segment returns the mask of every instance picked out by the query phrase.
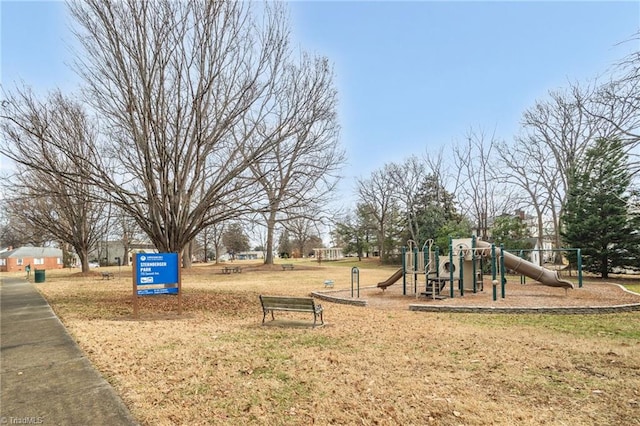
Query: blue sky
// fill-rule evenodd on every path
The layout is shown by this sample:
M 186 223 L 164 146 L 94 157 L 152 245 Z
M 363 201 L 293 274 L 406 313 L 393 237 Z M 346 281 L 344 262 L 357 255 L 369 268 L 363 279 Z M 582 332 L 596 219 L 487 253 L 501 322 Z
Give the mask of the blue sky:
M 334 61 L 340 94 L 343 142 L 348 151 L 351 166 L 347 170 L 347 176 L 365 176 L 390 161 L 400 161 L 413 153 L 419 155 L 462 139 L 470 126 L 485 129 L 508 141 L 517 133 L 522 112 L 551 90 L 569 86 L 567 82 L 592 78 L 605 72 L 613 62 L 638 46 L 638 42 L 617 45 L 636 32 L 640 24 L 640 2 L 310 2 L 293 2 L 292 19 L 295 33 L 306 48 L 328 56 Z
M 354 177 L 365 177 L 388 162 L 401 160 L 413 154 L 420 155 L 463 139 L 470 126 L 481 128 L 508 141 L 517 133 L 522 112 L 550 90 L 566 87 L 570 81 L 583 81 L 605 73 L 612 63 L 638 47 L 638 41 L 622 43 L 638 31 L 640 24 L 640 2 L 428 2 L 296 1 L 290 3 L 293 37 L 302 49 L 327 56 L 334 64 L 340 102 L 341 141 L 347 152 L 349 164 L 344 171 L 343 191 L 351 192 Z M 68 45 L 74 42 L 68 26 L 64 2 L 12 2 L 1 0 L 1 83 L 8 87 L 21 80 L 43 92 L 58 87 L 69 91 L 79 82 L 66 64 L 72 62 Z

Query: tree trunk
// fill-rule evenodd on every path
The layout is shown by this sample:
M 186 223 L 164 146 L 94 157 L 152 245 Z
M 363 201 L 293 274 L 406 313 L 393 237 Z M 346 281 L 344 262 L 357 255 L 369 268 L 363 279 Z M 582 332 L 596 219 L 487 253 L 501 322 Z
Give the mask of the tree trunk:
M 123 234 L 122 242 L 123 246 L 123 251 L 121 265 L 124 266 L 128 266 L 129 264 L 129 259 L 130 245 L 128 235 L 125 231 Z
M 192 248 L 193 242 L 189 242 L 186 246 L 182 251 L 182 268 L 187 269 L 191 268 L 192 264 Z
M 601 276 L 603 279 L 607 279 L 608 278 L 608 274 L 607 261 L 605 256 L 605 259 L 602 260 L 601 271 Z
M 208 245 L 209 245 L 207 229 L 205 229 L 203 240 L 204 260 L 203 258 L 204 263 L 208 263 Z
M 555 248 L 558 249 L 562 248 L 562 241 L 560 231 L 559 217 L 562 215 L 560 213 L 556 213 L 555 209 L 552 209 L 552 219 L 554 223 L 554 230 Z M 562 264 L 563 260 L 562 259 L 562 253 L 559 251 L 555 251 L 554 262 L 556 264 Z
M 383 264 L 386 264 L 385 244 L 384 245 L 385 237 L 385 231 L 384 226 L 380 226 L 380 231 L 378 235 L 378 246 L 380 262 Z
M 81 268 L 82 273 L 86 273 L 90 272 L 88 257 L 88 253 L 87 250 L 77 250 L 77 254 L 80 262 Z
M 274 258 L 273 247 L 276 219 L 276 211 L 271 211 L 267 220 L 267 229 L 266 248 L 265 246 L 266 253 L 265 257 L 264 264 L 273 265 L 274 263 Z
M 544 228 L 542 212 L 536 207 L 537 222 L 538 236 L 537 234 L 538 248 L 538 259 L 539 265 L 537 266 L 542 266 L 544 263 L 543 255 L 544 257 Z

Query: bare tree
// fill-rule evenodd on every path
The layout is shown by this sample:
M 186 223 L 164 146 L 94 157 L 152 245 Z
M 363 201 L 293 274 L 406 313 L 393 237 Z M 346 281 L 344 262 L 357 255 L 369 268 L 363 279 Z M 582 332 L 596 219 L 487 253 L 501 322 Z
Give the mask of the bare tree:
M 559 188 L 559 171 L 555 166 L 554 162 L 548 160 L 551 155 L 547 146 L 535 139 L 518 137 L 511 146 L 504 143 L 498 144 L 498 151 L 501 161 L 506 167 L 501 169 L 505 182 L 518 188 L 520 196 L 514 198 L 516 204 L 525 206 L 526 209 L 534 209 L 536 220 L 538 246 L 542 249 L 544 238 L 547 234 L 547 228 L 545 219 L 548 215 L 552 215 L 553 223 L 557 223 L 556 211 L 553 207 L 554 201 L 560 197 Z M 550 232 L 555 232 L 555 225 Z
M 194 240 L 198 245 L 200 249 L 198 254 L 202 256 L 201 258 L 204 263 L 208 262 L 210 258 L 210 254 L 214 249 L 212 242 L 212 230 L 210 226 L 206 228 L 202 229 L 198 237 Z
M 87 99 L 103 120 L 108 136 L 93 150 L 89 170 L 95 183 L 131 216 L 160 251 L 181 252 L 204 228 L 241 215 L 256 206 L 255 181 L 247 171 L 250 165 L 260 162 L 280 144 L 279 127 L 263 132 L 264 122 L 270 122 L 281 86 L 278 79 L 286 60 L 288 31 L 283 4 L 234 2 L 178 2 L 167 0 L 149 2 L 129 1 L 89 0 L 71 3 L 70 10 L 77 24 L 77 36 L 85 50 L 78 56 L 77 70 L 84 80 Z M 251 7 L 261 7 L 259 19 Z M 184 256 L 183 265 L 188 266 L 191 258 Z
M 447 162 L 445 158 L 445 148 L 441 147 L 436 153 L 426 151 L 423 158 L 426 166 L 426 170 L 427 174 L 432 175 L 435 181 L 440 183 L 440 186 L 454 194 L 458 193 L 458 188 L 461 182 L 461 169 L 458 167 L 452 167 L 451 162 Z
M 640 50 L 639 48 L 615 64 L 606 83 L 593 85 L 587 89 L 577 84 L 572 85 L 572 94 L 581 112 L 589 116 L 593 122 L 599 123 L 599 127 L 607 129 L 607 134 L 600 134 L 599 137 L 614 137 L 622 142 L 626 153 L 630 160 L 629 166 L 632 174 L 640 174 Z M 637 44 L 640 39 L 640 31 L 631 40 Z
M 556 183 L 566 192 L 569 177 L 578 159 L 582 157 L 589 145 L 595 138 L 610 136 L 609 132 L 598 123 L 591 119 L 584 109 L 580 107 L 580 103 L 573 93 L 568 93 L 564 91 L 550 91 L 547 99 L 537 101 L 534 106 L 528 109 L 523 113 L 522 124 L 527 138 L 546 145 L 550 156 L 548 160 L 554 162 L 559 174 L 560 181 Z
M 386 165 L 383 169 L 373 171 L 368 179 L 357 179 L 357 191 L 359 204 L 375 222 L 377 242 L 380 253 L 380 259 L 382 263 L 386 263 L 389 257 L 388 248 L 386 242 L 390 236 L 390 232 L 394 230 L 398 212 L 397 197 L 396 193 L 397 189 L 394 181 L 390 177 L 390 166 Z
M 400 164 L 393 163 L 388 166 L 390 176 L 396 187 L 395 195 L 398 204 L 405 215 L 405 219 L 410 238 L 414 241 L 418 242 L 420 233 L 420 225 L 417 219 L 418 213 L 418 197 L 421 192 L 421 186 L 424 185 L 427 174 L 425 165 L 417 156 L 411 156 Z
M 458 168 L 455 186 L 458 190 L 454 193 L 460 204 L 460 211 L 471 218 L 479 235 L 483 239 L 487 239 L 490 225 L 490 219 L 506 211 L 511 202 L 511 195 L 506 186 L 501 182 L 497 168 L 495 148 L 497 141 L 494 133 L 489 137 L 483 129 L 477 130 L 470 128 L 466 136 L 466 143 L 457 144 L 453 148 L 454 162 Z
M 308 253 L 307 249 L 308 247 L 308 243 L 312 241 L 317 241 L 320 232 L 318 228 L 319 223 L 309 217 L 305 214 L 301 214 L 294 218 L 283 223 L 283 225 L 287 230 L 301 257 L 305 257 Z
M 132 218 L 124 211 L 116 206 L 110 205 L 105 216 L 107 222 L 107 232 L 104 238 L 106 242 L 111 241 L 116 241 L 121 243 L 122 247 L 122 252 L 118 253 L 118 256 L 121 260 L 121 266 L 129 266 L 129 255 L 131 251 L 131 245 L 136 242 L 139 242 L 145 238 L 141 236 L 142 232 L 137 225 L 136 221 Z M 106 244 L 107 248 L 110 245 Z
M 203 245 L 205 249 L 205 253 L 209 252 L 208 251 L 209 244 L 213 247 L 213 251 L 215 254 L 215 262 L 217 265 L 220 261 L 220 256 L 222 252 L 223 242 L 223 237 L 227 230 L 227 222 L 219 222 L 209 226 L 202 231 L 205 233 L 207 242 Z
M 46 230 L 38 228 L 34 228 L 25 218 L 20 211 L 12 213 L 13 210 L 9 201 L 9 195 L 3 196 L 5 208 L 1 213 L 3 217 L 2 223 L 0 226 L 0 248 L 14 247 L 18 247 L 26 245 L 37 246 L 43 246 L 49 241 L 53 241 L 54 237 Z M 9 182 L 8 176 L 4 181 Z
M 561 246 L 560 219 L 567 192 L 568 184 L 572 172 L 590 145 L 598 138 L 606 138 L 616 134 L 615 128 L 606 122 L 587 113 L 586 100 L 590 97 L 584 94 L 591 92 L 589 87 L 581 89 L 576 86 L 570 91 L 551 91 L 547 99 L 537 101 L 535 105 L 524 112 L 522 122 L 524 132 L 522 138 L 516 142 L 545 163 L 527 171 L 521 170 L 515 174 L 529 173 L 538 175 L 537 181 L 546 186 L 545 193 L 548 199 L 543 202 L 553 221 L 556 248 Z
M 88 118 L 82 106 L 58 92 L 54 92 L 44 101 L 38 101 L 30 90 L 23 89 L 7 95 L 0 128 L 3 138 L 0 150 L 16 163 L 17 170 L 12 179 L 14 194 L 9 203 L 14 214 L 19 215 L 35 229 L 45 230 L 58 241 L 71 244 L 79 258 L 83 272 L 88 272 L 88 253 L 104 232 L 102 219 L 106 204 L 99 199 L 104 198 L 91 183 L 86 164 L 79 160 L 91 149 L 97 137 L 94 125 Z
M 131 245 L 134 241 L 138 240 L 141 232 L 134 219 L 127 215 L 124 211 L 120 210 L 117 217 L 117 221 L 120 232 L 123 247 L 122 260 L 122 266 L 128 266 L 129 262 L 129 256 Z
M 267 231 L 265 264 L 273 264 L 274 233 L 277 224 L 299 220 L 319 220 L 328 215 L 326 208 L 337 180 L 337 172 L 344 163 L 344 153 L 339 147 L 336 107 L 337 101 L 331 70 L 326 58 L 312 58 L 304 54 L 299 65 L 291 63 L 284 68 L 279 84 L 283 87 L 276 93 L 273 119 L 255 132 L 257 138 L 271 137 L 278 141 L 277 147 L 266 154 L 261 162 L 251 162 L 250 167 L 263 192 L 266 208 L 263 213 Z

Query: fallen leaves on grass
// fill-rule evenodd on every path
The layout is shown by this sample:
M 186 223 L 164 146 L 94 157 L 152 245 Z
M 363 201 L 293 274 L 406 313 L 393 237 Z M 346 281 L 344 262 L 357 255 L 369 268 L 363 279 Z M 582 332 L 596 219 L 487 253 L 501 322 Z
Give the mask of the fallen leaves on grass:
M 183 316 L 176 315 L 176 297 L 140 298 L 142 321 L 131 320 L 131 283 L 126 278 L 109 282 L 56 281 L 41 287 L 54 308 L 98 369 L 108 378 L 143 425 L 196 424 L 251 424 L 262 425 L 335 424 L 394 425 L 398 424 L 477 425 L 633 424 L 640 415 L 638 404 L 640 381 L 639 341 L 615 335 L 587 335 L 546 327 L 544 320 L 533 324 L 460 314 L 430 314 L 398 308 L 377 309 L 325 303 L 325 328 L 263 327 L 258 294 L 305 295 L 322 287 L 325 277 L 335 278 L 337 288 L 348 289 L 349 270 L 328 267 L 297 271 L 257 271 L 230 276 L 198 274 L 184 276 Z M 638 314 L 608 315 L 604 328 L 638 321 Z M 382 280 L 391 273 L 384 270 L 360 272 L 370 283 Z M 310 315 L 302 313 L 279 313 L 278 318 L 312 322 Z

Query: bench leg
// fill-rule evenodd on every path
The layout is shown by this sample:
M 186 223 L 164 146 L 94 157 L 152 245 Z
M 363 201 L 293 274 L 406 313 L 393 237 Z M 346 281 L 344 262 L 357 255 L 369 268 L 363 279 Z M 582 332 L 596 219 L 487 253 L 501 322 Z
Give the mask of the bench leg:
M 272 321 L 275 320 L 274 315 L 274 314 L 273 310 L 271 310 L 263 309 L 263 318 L 262 322 L 264 325 L 266 318 L 267 314 L 270 312 L 272 317 Z

